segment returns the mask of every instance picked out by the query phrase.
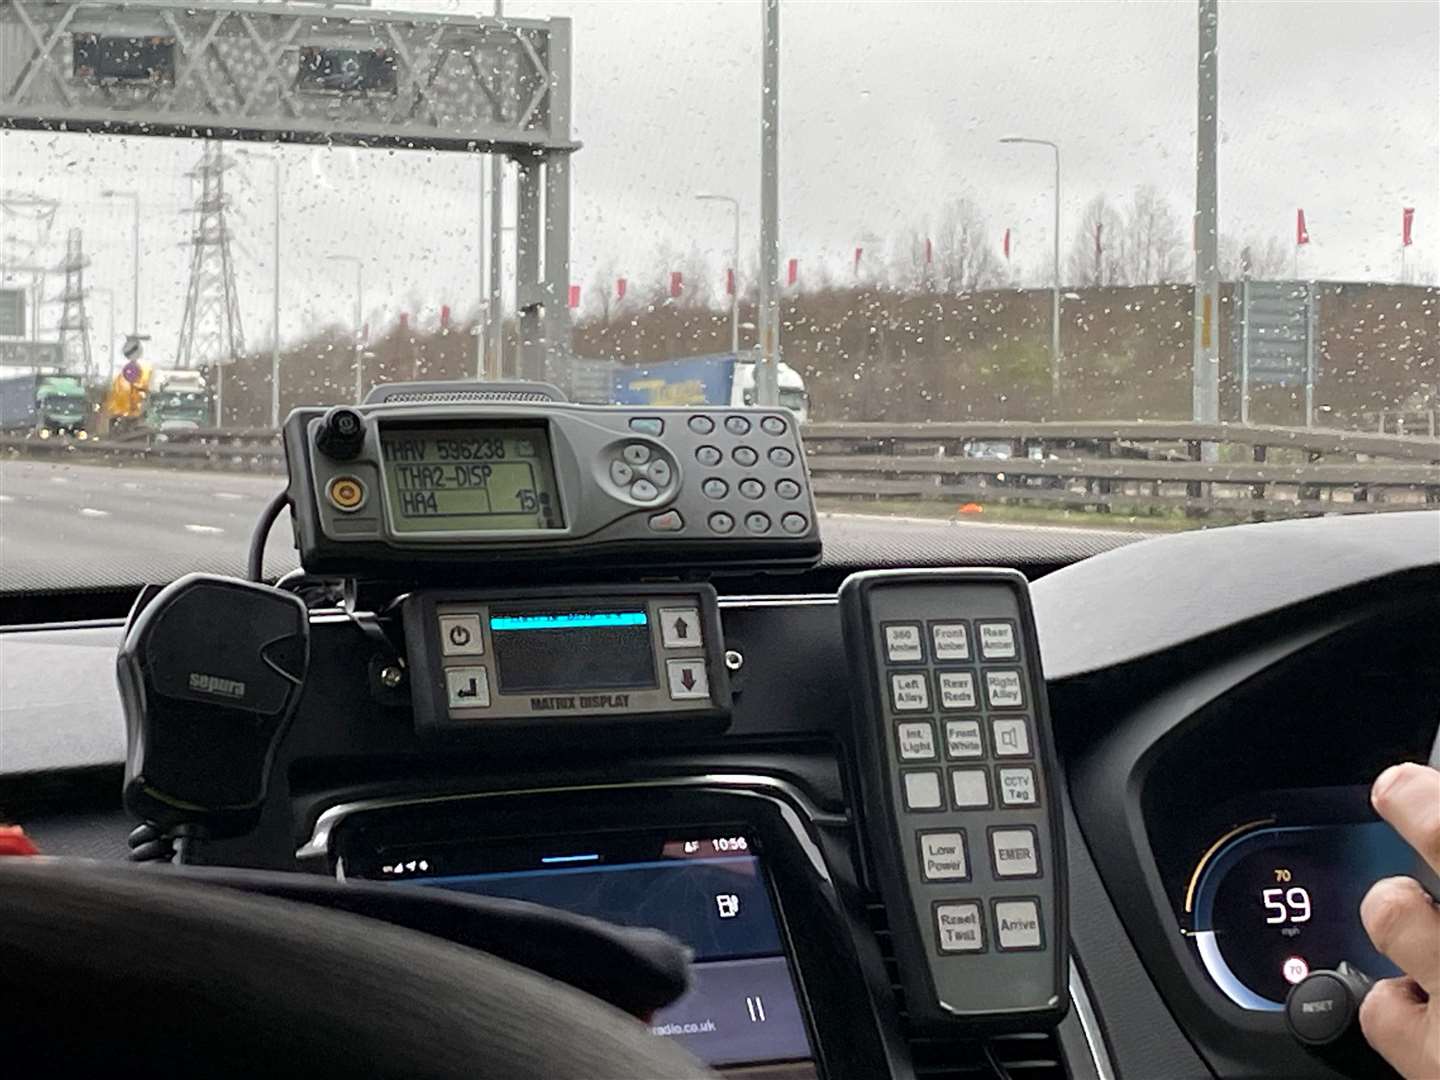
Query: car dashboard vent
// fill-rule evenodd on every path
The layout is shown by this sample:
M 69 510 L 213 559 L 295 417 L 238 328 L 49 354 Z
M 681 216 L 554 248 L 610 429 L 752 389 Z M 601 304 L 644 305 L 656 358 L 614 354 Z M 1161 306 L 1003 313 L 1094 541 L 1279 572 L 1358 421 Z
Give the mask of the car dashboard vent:
M 1018 1032 L 982 1039 L 966 1037 L 936 1037 L 920 1034 L 911 1029 L 884 905 L 873 897 L 866 905 L 868 921 L 881 953 L 900 1016 L 904 1035 L 909 1046 L 915 1075 L 922 1080 L 1067 1080 L 1068 1075 L 1062 1060 L 1058 1039 L 1051 1031 Z

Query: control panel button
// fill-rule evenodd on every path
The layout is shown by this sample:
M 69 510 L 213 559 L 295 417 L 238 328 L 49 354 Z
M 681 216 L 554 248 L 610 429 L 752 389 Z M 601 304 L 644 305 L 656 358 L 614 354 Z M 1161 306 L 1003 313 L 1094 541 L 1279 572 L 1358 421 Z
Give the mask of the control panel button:
M 675 532 L 683 530 L 684 524 L 682 516 L 676 511 L 671 510 L 652 515 L 648 522 L 650 529 L 657 532 Z
M 715 425 L 713 421 L 710 417 L 702 415 L 695 415 L 688 418 L 687 424 L 690 430 L 697 434 L 706 435 L 712 433 L 715 429 Z
M 716 447 L 708 445 L 702 445 L 696 449 L 695 455 L 697 462 L 704 466 L 711 467 L 720 463 L 723 457 L 721 451 Z
M 801 493 L 801 489 L 798 483 L 793 480 L 787 478 L 779 480 L 775 483 L 774 488 L 775 494 L 784 499 L 792 500 L 798 497 Z
M 709 698 L 708 678 L 704 658 L 694 658 L 692 659 L 674 659 L 666 661 L 667 677 L 669 696 L 674 700 Z
M 688 607 L 684 608 L 661 608 L 658 614 L 661 627 L 662 645 L 667 648 L 684 648 L 699 647 L 702 643 L 702 633 L 699 613 L 697 608 Z
M 950 780 L 953 805 L 958 809 L 982 808 L 990 806 L 989 781 L 988 772 L 982 768 L 974 769 L 950 769 Z
M 443 615 L 439 617 L 439 626 L 442 655 L 483 655 L 484 649 L 479 614 L 463 614 L 461 615 Z
M 977 902 L 950 902 L 937 904 L 934 909 L 936 923 L 937 945 L 941 952 L 950 953 L 981 952 L 985 949 L 981 905 Z
M 451 708 L 489 707 L 490 703 L 487 668 L 478 666 L 444 668 L 448 703 Z
M 919 834 L 921 867 L 924 878 L 929 881 L 944 881 L 967 880 L 969 876 L 968 864 L 964 833 L 960 831 L 944 832 L 923 832 Z
M 1022 826 L 1014 828 L 995 829 L 990 832 L 992 867 L 997 878 L 1039 877 L 1040 872 L 1036 833 L 1033 827 Z
M 750 499 L 760 499 L 764 494 L 764 486 L 762 482 L 752 477 L 748 477 L 741 480 L 737 486 L 739 493 L 743 496 Z
M 618 486 L 627 486 L 634 478 L 634 472 L 630 465 L 621 460 L 613 460 L 610 466 L 610 479 Z
M 644 479 L 637 479 L 630 488 L 631 497 L 638 501 L 646 502 L 654 500 L 658 495 L 658 490 L 654 484 Z
M 946 747 L 948 756 L 953 759 L 969 759 L 982 758 L 984 754 L 984 745 L 979 720 L 967 719 L 965 720 L 949 720 L 945 722 Z
M 971 659 L 971 654 L 967 624 L 960 622 L 932 623 L 931 630 L 934 657 L 938 661 L 965 661 Z
M 1038 950 L 1043 948 L 1039 904 L 1036 899 L 1024 899 L 998 900 L 994 903 L 994 921 L 997 946 L 1002 951 Z
M 1031 765 L 998 768 L 997 772 L 1001 806 L 1009 807 L 1035 806 L 1038 802 L 1034 770 Z
M 809 525 L 808 520 L 802 515 L 795 513 L 788 513 L 782 516 L 781 524 L 785 532 L 798 535 L 805 532 Z
M 735 462 L 740 465 L 746 467 L 754 466 L 758 461 L 758 455 L 753 448 L 746 446 L 741 446 L 735 448 L 732 452 L 732 456 Z
M 669 462 L 663 459 L 657 458 L 651 462 L 646 471 L 648 479 L 659 488 L 667 487 L 671 482 L 673 474 Z
M 727 534 L 733 531 L 735 524 L 734 518 L 730 514 L 723 512 L 718 512 L 711 515 L 708 520 L 709 528 L 718 533 Z
M 887 624 L 883 629 L 887 661 L 895 663 L 921 662 L 924 658 L 919 624 L 909 623 Z
M 648 462 L 651 457 L 650 447 L 642 443 L 630 443 L 623 448 L 622 455 L 625 461 L 633 466 L 641 466 Z
M 769 531 L 771 527 L 771 520 L 766 514 L 759 512 L 753 512 L 746 515 L 744 524 L 749 532 L 757 534 L 763 534 Z
M 928 686 L 924 672 L 904 672 L 890 674 L 891 701 L 895 711 L 924 711 L 929 709 Z
M 911 770 L 902 772 L 902 780 L 905 808 L 914 811 L 940 810 L 943 806 L 943 796 L 939 771 L 933 770 Z
M 986 686 L 987 700 L 992 708 L 1019 708 L 1025 705 L 1022 683 L 1021 672 L 1013 670 L 985 670 L 984 675 Z
M 1017 655 L 1015 628 L 1012 622 L 977 622 L 977 635 L 979 639 L 982 657 L 987 660 L 1015 659 Z
M 1015 718 L 991 719 L 992 743 L 996 757 L 1025 757 L 1031 755 L 1031 746 L 1026 718 L 1016 717 Z
M 900 758 L 904 760 L 933 760 L 937 757 L 934 730 L 930 722 L 908 722 L 897 725 L 897 742 Z
M 664 429 L 664 422 L 662 418 L 654 417 L 635 417 L 630 419 L 629 424 L 630 429 L 638 433 L 657 437 L 662 436 Z
M 724 425 L 726 431 L 733 435 L 743 436 L 751 432 L 751 424 L 748 418 L 738 415 L 730 415 L 725 418 Z
M 939 671 L 937 675 L 942 708 L 948 710 L 972 710 L 976 708 L 977 702 L 973 673 L 966 671 Z
M 729 489 L 728 485 L 723 479 L 712 477 L 702 481 L 702 492 L 711 499 L 723 499 L 728 493 Z
M 768 452 L 767 456 L 771 464 L 780 467 L 788 467 L 794 463 L 794 455 L 792 451 L 785 447 L 772 447 Z
M 358 478 L 351 476 L 338 476 L 330 480 L 326 487 L 327 498 L 335 508 L 347 513 L 353 512 L 363 507 L 366 500 L 366 491 L 364 485 Z
M 787 428 L 785 420 L 778 416 L 771 415 L 763 418 L 760 423 L 761 429 L 767 434 L 773 436 L 780 436 L 784 434 Z

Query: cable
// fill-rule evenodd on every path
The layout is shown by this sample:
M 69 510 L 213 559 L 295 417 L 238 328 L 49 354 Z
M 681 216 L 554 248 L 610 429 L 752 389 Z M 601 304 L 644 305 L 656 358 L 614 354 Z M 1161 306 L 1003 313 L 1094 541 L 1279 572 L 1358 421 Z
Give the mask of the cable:
M 265 549 L 269 534 L 282 510 L 287 506 L 289 492 L 282 490 L 267 503 L 256 525 L 251 538 L 247 564 L 247 579 L 256 582 L 263 581 Z

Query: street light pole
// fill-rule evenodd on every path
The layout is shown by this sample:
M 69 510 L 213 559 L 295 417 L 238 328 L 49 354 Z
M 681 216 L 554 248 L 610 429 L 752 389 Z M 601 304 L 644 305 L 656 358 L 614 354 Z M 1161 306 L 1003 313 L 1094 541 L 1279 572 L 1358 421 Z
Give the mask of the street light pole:
M 273 168 L 273 236 L 272 327 L 270 424 L 272 429 L 278 430 L 280 423 L 280 318 L 281 292 L 281 216 L 282 194 L 282 163 L 277 146 L 270 155 L 257 154 L 242 148 L 236 153 L 248 157 L 271 161 Z
M 1036 145 L 1049 147 L 1054 153 L 1054 194 L 1052 327 L 1051 360 L 1051 402 L 1052 414 L 1058 411 L 1060 395 L 1061 357 L 1060 328 L 1061 283 L 1060 270 L 1060 216 L 1061 192 L 1060 149 L 1054 141 L 1013 136 L 1000 139 L 1000 143 Z
M 780 31 L 779 0 L 763 0 L 761 136 L 761 223 L 759 339 L 760 346 L 755 373 L 756 404 L 772 408 L 778 405 L 778 366 L 780 362 L 779 321 L 779 209 L 778 201 L 779 107 L 779 37 Z
M 141 204 L 139 192 L 108 189 L 101 192 L 104 198 L 125 198 L 133 201 L 132 242 L 133 262 L 132 325 L 132 336 L 139 337 L 140 313 L 140 228 Z
M 698 193 L 694 198 L 701 200 L 726 202 L 731 206 L 733 217 L 732 270 L 731 321 L 732 325 L 731 350 L 738 360 L 739 354 L 739 321 L 738 314 L 739 284 L 738 267 L 740 236 L 739 201 L 736 197 L 709 193 Z
M 356 269 L 356 285 L 354 327 L 355 402 L 359 404 L 363 399 L 363 343 L 361 337 L 361 329 L 363 317 L 363 261 L 357 257 L 345 255 L 332 255 L 327 258 L 331 261 L 352 263 Z

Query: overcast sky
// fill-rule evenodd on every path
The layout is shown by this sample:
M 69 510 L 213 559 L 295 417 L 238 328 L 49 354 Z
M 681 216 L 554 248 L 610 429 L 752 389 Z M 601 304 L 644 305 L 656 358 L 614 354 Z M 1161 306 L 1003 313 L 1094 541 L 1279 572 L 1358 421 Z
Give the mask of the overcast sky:
M 1190 0 L 1144 3 L 787 3 L 781 11 L 781 256 L 799 258 L 803 280 L 822 262 L 843 273 L 857 244 L 871 252 L 953 195 L 968 194 L 985 213 L 996 247 L 1006 226 L 1015 230 L 1017 268 L 1035 282 L 1048 272 L 1053 189 L 1048 151 L 996 143 L 1007 133 L 1053 139 L 1062 144 L 1062 242 L 1068 249 L 1084 203 L 1098 192 L 1122 200 L 1137 184 L 1155 184 L 1185 216 L 1194 200 L 1196 7 Z M 1220 5 L 1220 218 L 1222 232 L 1245 238 L 1293 237 L 1296 207 L 1306 210 L 1312 242 L 1301 258 L 1302 274 L 1332 279 L 1397 279 L 1402 206 L 1417 208 L 1411 273 L 1440 277 L 1440 3 L 1263 2 L 1223 0 Z M 701 189 L 735 195 L 742 201 L 742 269 L 753 262 L 758 230 L 761 5 L 757 0 L 628 3 L 507 0 L 506 15 L 573 19 L 575 136 L 572 280 L 589 288 L 596 267 L 610 265 L 634 279 L 652 273 L 658 247 L 705 249 L 718 271 L 729 261 L 729 209 L 692 199 Z M 283 334 L 352 317 L 354 269 L 324 261 L 332 251 L 366 257 L 366 317 L 379 323 L 404 308 L 473 310 L 477 296 L 477 159 L 465 155 L 286 149 Z M 119 330 L 129 328 L 130 206 L 102 200 L 104 187 L 139 188 L 144 195 L 142 329 L 156 336 L 152 357 L 173 351 L 186 282 L 185 215 L 198 142 L 6 133 L 0 140 L 0 183 L 6 193 L 50 194 L 65 201 L 44 261 L 59 259 L 65 226 L 83 226 L 95 285 L 115 289 Z M 236 171 L 238 262 L 245 328 L 253 346 L 270 341 L 271 171 L 267 162 L 242 159 Z M 483 14 L 490 5 L 462 0 L 388 0 L 383 6 Z M 28 225 L 7 216 L 3 258 L 21 258 Z M 106 298 L 97 294 L 93 314 L 102 364 L 108 319 Z

